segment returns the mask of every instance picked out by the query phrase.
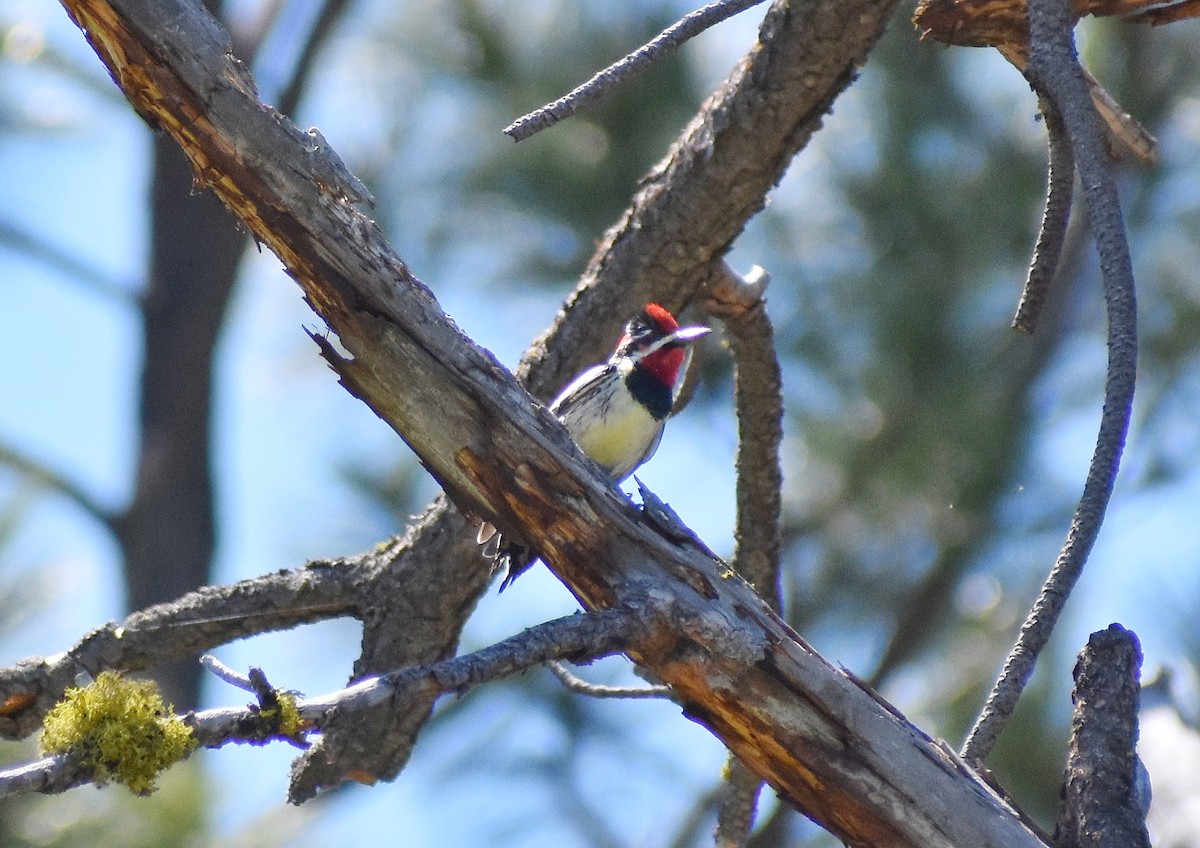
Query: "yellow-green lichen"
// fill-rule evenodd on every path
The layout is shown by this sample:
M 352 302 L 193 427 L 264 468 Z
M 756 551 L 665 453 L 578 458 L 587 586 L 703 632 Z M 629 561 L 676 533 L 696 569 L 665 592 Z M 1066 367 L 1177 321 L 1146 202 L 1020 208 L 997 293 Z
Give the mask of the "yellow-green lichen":
M 63 700 L 53 707 L 44 720 L 40 743 L 43 754 L 72 753 L 98 783 L 112 780 L 125 785 L 136 794 L 145 795 L 155 790 L 154 780 L 161 771 L 187 756 L 196 745 L 191 729 L 166 706 L 154 682 L 125 679 L 115 672 L 104 671 L 87 687 L 67 689 Z
M 283 691 L 274 691 L 274 703 L 269 706 L 260 706 L 259 715 L 276 729 L 279 735 L 295 739 L 302 739 L 304 732 L 301 718 L 297 705 L 297 697 L 295 693 Z

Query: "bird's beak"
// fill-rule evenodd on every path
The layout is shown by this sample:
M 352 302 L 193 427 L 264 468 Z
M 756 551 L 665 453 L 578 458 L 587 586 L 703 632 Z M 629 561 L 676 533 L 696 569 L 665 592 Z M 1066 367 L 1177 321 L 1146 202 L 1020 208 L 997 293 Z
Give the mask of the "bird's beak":
M 644 349 L 636 352 L 635 359 L 642 360 L 662 349 L 673 344 L 688 345 L 712 331 L 709 327 L 697 325 L 681 328 L 660 338 Z
M 712 328 L 700 325 L 695 325 L 681 328 L 670 334 L 663 340 L 664 344 L 679 343 L 690 343 L 710 333 Z

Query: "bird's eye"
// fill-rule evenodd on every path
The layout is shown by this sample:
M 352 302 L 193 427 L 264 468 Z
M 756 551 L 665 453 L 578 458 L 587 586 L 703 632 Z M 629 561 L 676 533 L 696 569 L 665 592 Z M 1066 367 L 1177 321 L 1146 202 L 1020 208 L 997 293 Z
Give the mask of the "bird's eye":
M 627 324 L 626 331 L 631 338 L 639 338 L 643 337 L 649 333 L 649 328 L 642 320 L 634 319 Z

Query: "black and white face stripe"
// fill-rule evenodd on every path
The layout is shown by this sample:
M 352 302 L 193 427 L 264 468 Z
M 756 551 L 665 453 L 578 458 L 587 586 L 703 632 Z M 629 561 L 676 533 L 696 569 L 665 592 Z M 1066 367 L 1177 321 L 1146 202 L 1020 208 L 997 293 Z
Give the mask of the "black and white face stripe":
M 669 345 L 690 343 L 711 332 L 710 328 L 698 325 L 679 328 L 667 334 L 646 312 L 627 322 L 623 339 L 609 361 L 614 361 L 626 357 L 639 361 Z
M 640 360 L 651 355 L 661 349 L 673 344 L 686 344 L 702 337 L 712 331 L 709 327 L 696 325 L 682 328 L 654 340 L 648 340 L 645 348 L 634 351 L 631 355 L 635 360 Z

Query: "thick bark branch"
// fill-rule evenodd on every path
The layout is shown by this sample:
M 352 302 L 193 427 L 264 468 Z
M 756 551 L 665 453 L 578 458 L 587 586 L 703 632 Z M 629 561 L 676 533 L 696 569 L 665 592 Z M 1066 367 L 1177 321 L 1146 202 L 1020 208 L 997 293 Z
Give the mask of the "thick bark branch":
M 630 653 L 672 687 L 688 715 L 711 729 L 761 777 L 847 842 L 857 845 L 1041 845 L 1004 802 L 953 756 L 804 644 L 751 588 L 691 538 L 665 537 L 633 508 L 576 449 L 559 423 L 530 400 L 504 368 L 456 329 L 371 223 L 348 202 L 360 192 L 319 136 L 302 134 L 256 98 L 252 80 L 228 54 L 227 40 L 213 22 L 186 3 L 70 0 L 67 5 L 140 113 L 179 140 L 203 180 L 284 263 L 350 356 L 325 350 L 345 384 L 399 432 L 457 502 L 496 519 L 501 528 L 533 541 L 586 607 L 667 608 L 673 627 L 641 640 Z
M 537 398 L 549 398 L 580 368 L 605 356 L 621 320 L 652 299 L 678 309 L 709 279 L 713 257 L 721 255 L 748 220 L 762 207 L 767 191 L 778 182 L 792 157 L 808 142 L 838 94 L 849 85 L 890 16 L 896 0 L 844 0 L 840 2 L 777 3 L 762 28 L 760 40 L 679 139 L 618 224 L 609 231 L 555 326 L 529 350 L 516 375 Z M 428 514 L 413 552 L 415 579 L 483 587 L 475 554 L 465 538 L 451 532 L 463 522 L 458 512 L 444 503 Z M 384 615 L 364 635 L 364 653 L 355 673 L 381 672 L 411 658 L 411 649 L 398 657 L 374 648 L 375 640 L 411 646 L 405 617 Z M 395 775 L 406 759 L 411 733 L 389 732 L 376 734 L 374 769 L 382 776 Z M 443 619 L 445 630 L 435 645 L 452 644 L 470 607 L 463 605 L 458 616 Z M 403 716 L 390 722 L 419 723 L 424 717 Z M 319 745 L 332 743 L 328 735 Z
M 1136 635 L 1116 624 L 1091 635 L 1075 666 L 1074 712 L 1068 758 L 1064 776 L 1063 803 L 1054 840 L 1058 848 L 1151 848 L 1145 820 L 1150 800 L 1138 778 L 1139 767 L 1136 750 L 1138 738 L 1139 682 L 1142 654 Z
M 896 4 L 895 0 L 777 0 L 764 18 L 756 44 L 706 102 L 663 159 L 643 181 L 628 210 L 606 234 L 553 330 L 526 357 L 517 374 L 536 397 L 549 398 L 579 367 L 604 358 L 622 320 L 653 299 L 676 311 L 691 300 L 714 273 L 713 263 L 725 254 L 752 216 L 765 206 L 767 194 L 782 178 L 795 155 L 806 146 L 839 95 L 857 78 L 858 70 L 881 35 Z
M 840 92 L 850 84 L 890 16 L 896 0 L 785 3 L 780 0 L 764 22 L 758 42 L 676 142 L 620 221 L 608 232 L 555 326 L 530 349 L 516 375 L 535 397 L 549 398 L 580 368 L 605 356 L 622 319 L 652 299 L 676 309 L 690 300 L 711 276 L 714 257 L 722 255 L 747 221 L 764 205 L 766 193 L 779 181 L 792 157 L 805 146 Z M 458 512 L 444 503 L 429 512 L 413 550 L 413 575 L 416 580 L 482 586 L 477 558 L 466 539 L 451 532 L 463 522 Z M 358 674 L 379 672 L 413 660 L 410 649 L 399 657 L 373 648 L 376 639 L 411 646 L 405 617 L 384 615 L 364 635 L 364 656 L 355 669 Z M 390 732 L 377 735 L 375 770 L 383 776 L 396 774 L 406 759 L 411 734 Z M 444 619 L 445 631 L 436 644 L 452 644 L 469 608 L 464 606 L 457 617 Z M 410 724 L 425 718 L 406 716 L 390 720 Z M 331 744 L 329 735 L 319 745 Z

